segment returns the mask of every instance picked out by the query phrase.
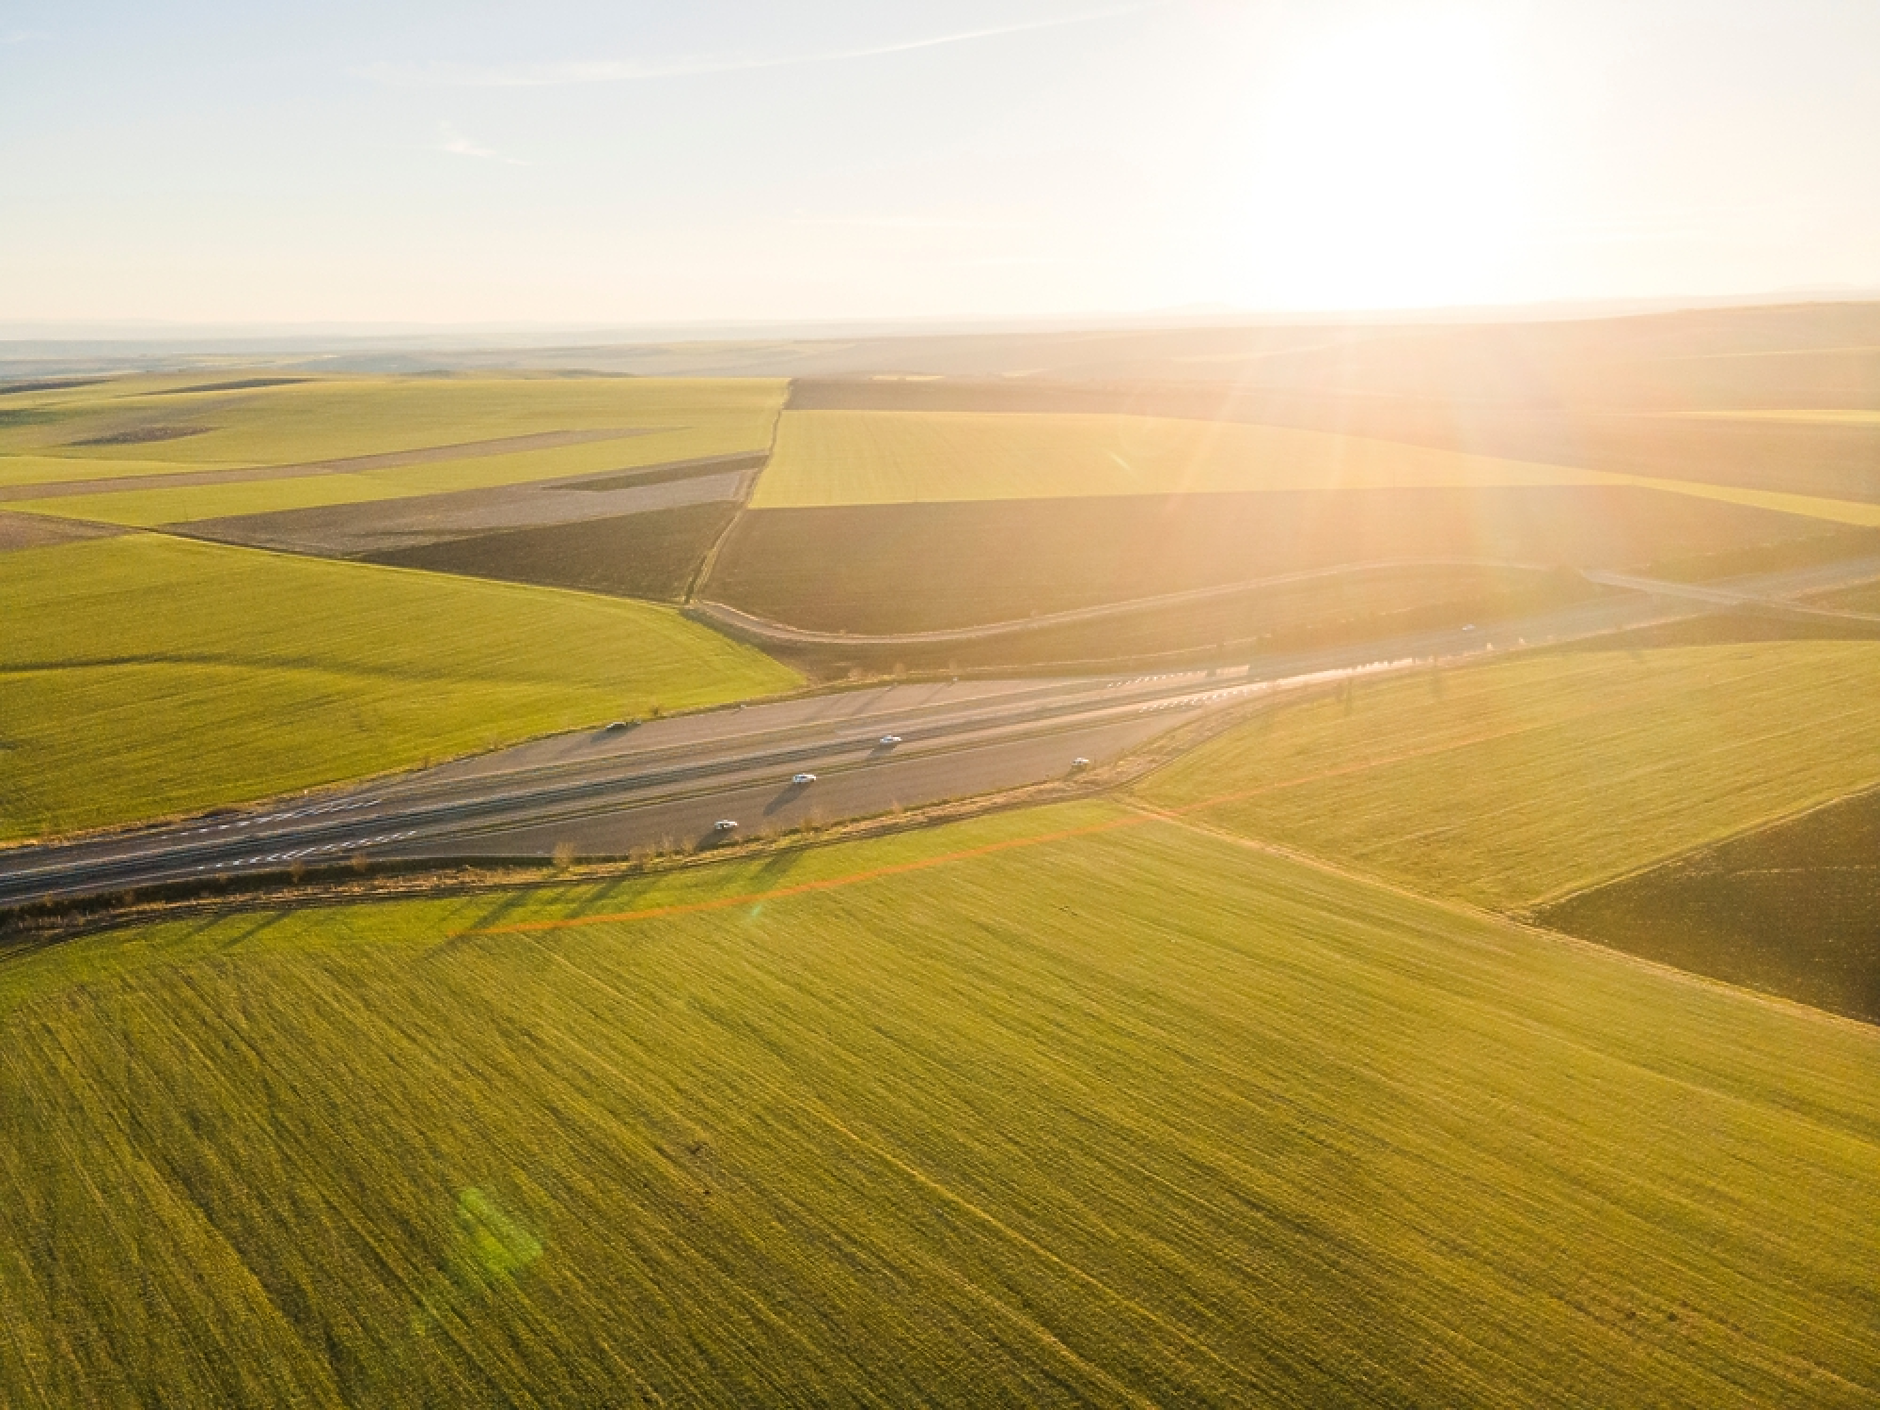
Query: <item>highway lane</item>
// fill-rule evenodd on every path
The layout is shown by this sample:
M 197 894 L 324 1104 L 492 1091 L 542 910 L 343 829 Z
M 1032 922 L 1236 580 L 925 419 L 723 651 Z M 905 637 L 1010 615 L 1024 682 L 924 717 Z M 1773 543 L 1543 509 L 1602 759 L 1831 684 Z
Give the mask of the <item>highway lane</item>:
M 896 757 L 878 752 L 819 767 L 813 784 L 796 785 L 784 773 L 756 771 L 708 789 L 608 805 L 522 826 L 509 824 L 483 835 L 453 835 L 438 840 L 408 839 L 387 850 L 399 856 L 449 858 L 541 858 L 563 847 L 581 856 L 627 856 L 639 852 L 715 846 L 788 831 L 802 825 L 877 814 L 947 799 L 989 793 L 1068 774 L 1074 758 L 1110 759 L 1168 729 L 1177 717 L 1165 711 L 1054 727 L 1046 731 L 975 739 L 957 748 L 912 751 Z M 713 830 L 718 819 L 734 819 L 739 827 L 728 835 Z
M 358 855 L 401 855 L 450 837 L 486 838 L 505 825 L 538 825 L 545 816 L 585 817 L 615 807 L 830 767 L 871 755 L 885 778 L 922 755 L 964 742 L 981 746 L 1019 731 L 1063 732 L 1093 709 L 1112 722 L 1160 699 L 1169 684 L 1158 678 L 1126 685 L 1104 680 L 978 681 L 880 688 L 770 703 L 548 739 L 350 791 L 311 797 L 273 808 L 211 814 L 181 822 L 0 853 L 0 904 L 107 891 L 228 871 L 278 870 Z M 892 733 L 904 741 L 890 748 L 879 741 Z M 473 854 L 490 855 L 493 848 L 480 840 Z
M 731 817 L 741 837 L 1014 787 L 1063 776 L 1080 755 L 1101 763 L 1202 710 L 1225 707 L 1255 695 L 1493 652 L 1582 639 L 1717 611 L 1721 604 L 1628 590 L 1534 617 L 1260 659 L 1248 667 L 1124 677 L 907 684 L 753 704 L 617 729 L 562 735 L 374 783 L 269 807 L 217 813 L 176 823 L 0 852 L 0 906 L 231 874 L 281 871 L 349 859 L 545 858 L 561 847 L 592 856 L 723 841 L 711 824 Z M 1794 589 L 1797 573 L 1728 583 L 1731 599 Z M 1802 590 L 1816 591 L 1862 577 L 1851 567 L 1839 575 L 1809 569 Z M 819 775 L 807 788 L 787 782 L 798 771 Z

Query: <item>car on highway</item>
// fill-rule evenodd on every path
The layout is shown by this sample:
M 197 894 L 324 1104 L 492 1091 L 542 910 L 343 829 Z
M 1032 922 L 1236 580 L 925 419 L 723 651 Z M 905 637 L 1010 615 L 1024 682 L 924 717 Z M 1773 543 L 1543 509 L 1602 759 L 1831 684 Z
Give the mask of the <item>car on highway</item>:
M 1073 759 L 1071 766 L 1073 770 L 1081 770 L 1089 767 L 1092 761 L 1085 757 L 1080 756 Z
M 629 726 L 628 722 L 623 720 L 615 720 L 608 723 L 604 728 L 604 732 L 613 733 L 627 730 Z
M 737 821 L 732 819 L 720 819 L 713 824 L 713 831 L 723 833 L 733 831 L 737 829 L 739 825 Z
M 801 772 L 793 775 L 791 782 L 795 785 L 807 785 L 817 781 L 817 775 L 813 773 Z
M 878 742 L 880 746 L 891 747 L 902 743 L 901 736 L 890 734 L 881 737 Z

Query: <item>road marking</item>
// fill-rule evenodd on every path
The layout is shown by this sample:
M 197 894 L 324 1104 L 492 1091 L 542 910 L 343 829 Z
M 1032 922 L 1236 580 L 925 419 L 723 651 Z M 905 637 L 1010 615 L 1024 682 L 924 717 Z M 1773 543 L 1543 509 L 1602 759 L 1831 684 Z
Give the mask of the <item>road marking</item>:
M 415 830 L 406 830 L 269 854 L 258 854 L 243 859 L 224 861 L 197 867 L 197 871 L 244 867 L 260 864 L 270 864 L 336 852 L 352 851 L 406 839 L 416 835 Z

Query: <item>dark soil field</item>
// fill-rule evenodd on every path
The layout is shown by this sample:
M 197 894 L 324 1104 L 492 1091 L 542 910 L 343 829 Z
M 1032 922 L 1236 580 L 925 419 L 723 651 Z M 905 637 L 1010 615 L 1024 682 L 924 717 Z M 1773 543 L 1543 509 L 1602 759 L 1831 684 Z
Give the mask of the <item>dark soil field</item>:
M 0 511 L 0 552 L 109 536 L 125 531 L 111 526 L 94 525 L 75 521 Z
M 189 535 L 223 542 L 334 557 L 366 558 L 445 542 L 529 529 L 541 529 L 733 499 L 741 482 L 739 471 L 722 469 L 646 478 L 609 474 L 603 483 L 580 481 L 510 485 L 385 501 L 371 501 L 194 521 L 185 526 Z
M 735 472 L 743 472 L 761 469 L 768 458 L 767 453 L 757 453 L 721 456 L 676 462 L 556 483 L 557 487 L 593 492 L 602 492 L 704 478 Z
M 753 643 L 804 673 L 829 678 L 857 672 L 956 671 L 1030 666 L 1091 670 L 1218 663 L 1230 657 L 1304 650 L 1546 611 L 1594 596 L 1601 590 L 1571 572 L 1414 565 L 1255 588 L 1228 597 L 1199 601 L 1160 602 L 1090 620 L 1050 624 L 969 641 L 788 644 L 765 638 Z
M 669 601 L 680 599 L 703 557 L 738 507 L 730 501 L 714 501 L 615 517 L 498 532 L 368 555 L 367 561 L 470 576 Z
M 160 389 L 150 394 L 162 396 L 245 390 L 300 384 L 314 379 L 306 377 L 284 376 L 256 376 L 223 381 Z
M 134 427 L 73 441 L 72 445 L 85 447 L 147 444 L 183 439 L 208 433 L 215 428 L 210 426 L 180 425 L 169 424 Z
M 1152 496 L 749 510 L 734 525 L 702 595 L 753 614 L 805 628 L 863 633 L 923 631 L 987 623 L 1324 567 L 1407 558 L 1462 558 L 1531 564 L 1618 567 L 1821 534 L 1820 521 L 1630 487 L 1508 487 Z
M 1866 1021 L 1880 1023 L 1880 792 L 1867 792 L 1564 900 L 1537 913 L 1540 923 L 1640 956 Z

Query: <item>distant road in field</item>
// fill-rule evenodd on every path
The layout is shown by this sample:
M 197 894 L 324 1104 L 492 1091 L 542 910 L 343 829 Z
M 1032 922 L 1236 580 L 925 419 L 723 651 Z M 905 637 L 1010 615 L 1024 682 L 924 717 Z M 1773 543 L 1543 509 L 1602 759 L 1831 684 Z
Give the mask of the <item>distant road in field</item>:
M 1108 760 L 1195 715 L 1276 692 L 1530 647 L 1584 640 L 1865 581 L 1880 574 L 1880 562 L 1864 561 L 1735 580 L 1694 598 L 1683 586 L 1632 578 L 1639 590 L 1478 629 L 1454 628 L 1267 658 L 1250 667 L 1152 676 L 904 684 L 736 707 L 618 729 L 557 736 L 374 784 L 158 826 L 0 852 L 0 905 L 330 864 L 350 859 L 523 859 L 555 855 L 624 856 L 638 849 L 696 846 L 1027 785 L 1068 775 L 1075 759 Z
M 897 634 L 856 634 L 798 628 L 705 599 L 691 604 L 687 611 L 737 635 L 758 641 L 781 644 L 888 647 L 973 642 L 1119 616 L 1229 598 L 1242 594 L 1308 582 L 1414 568 L 1462 568 L 1543 573 L 1551 570 L 1541 565 L 1461 558 L 1407 558 L 1309 570 L 966 627 Z
M 1727 609 L 1758 608 L 1794 616 L 1880 625 L 1880 615 L 1815 606 L 1794 599 L 1880 577 L 1880 558 L 1715 584 L 1687 584 L 1587 569 L 1581 576 L 1598 584 Z

